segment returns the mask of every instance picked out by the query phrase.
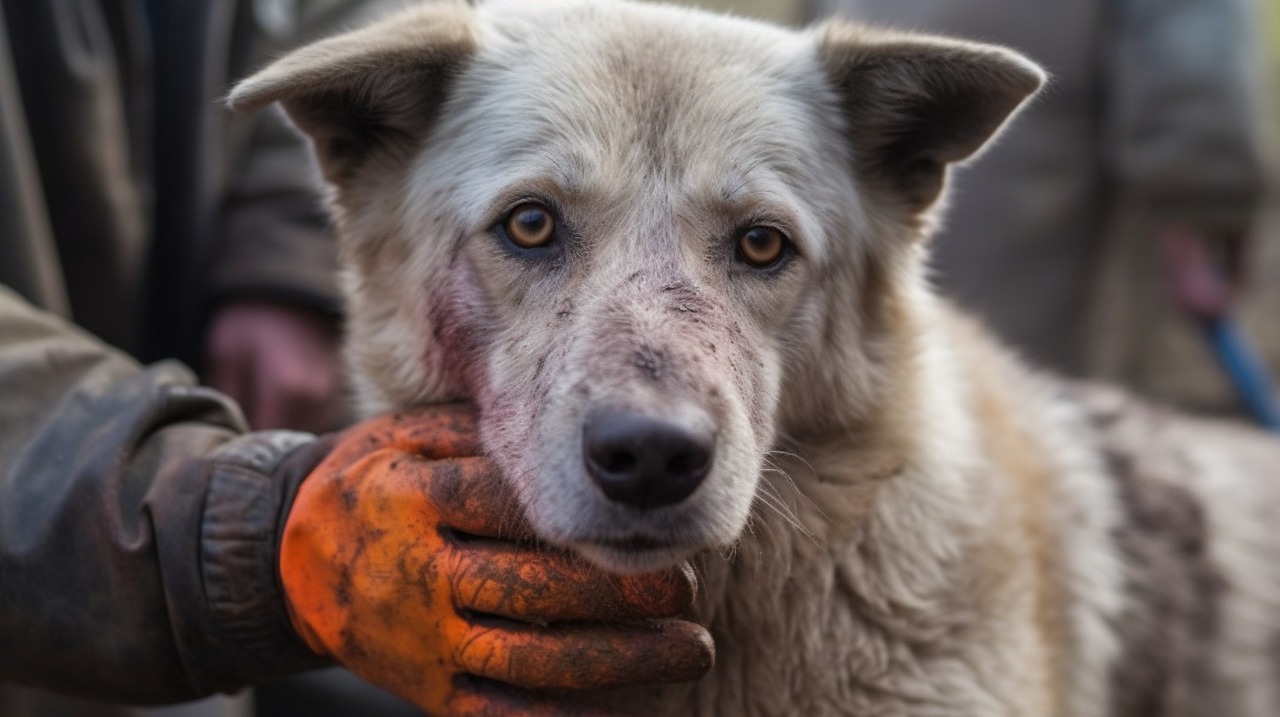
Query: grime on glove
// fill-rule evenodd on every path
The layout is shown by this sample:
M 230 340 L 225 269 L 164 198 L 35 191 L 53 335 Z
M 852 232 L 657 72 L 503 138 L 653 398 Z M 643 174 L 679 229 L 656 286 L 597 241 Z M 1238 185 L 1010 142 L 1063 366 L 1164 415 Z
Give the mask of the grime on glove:
M 303 482 L 285 525 L 280 552 L 280 571 L 294 627 L 313 652 L 333 658 L 359 676 L 410 701 L 433 716 L 592 713 L 583 691 L 620 686 L 693 680 L 707 673 L 714 659 L 711 638 L 703 627 L 675 617 L 690 607 L 695 589 L 689 567 L 636 577 L 607 575 L 574 556 L 536 543 L 512 491 L 489 459 L 481 457 L 472 414 L 456 405 L 373 419 L 344 433 L 328 457 Z

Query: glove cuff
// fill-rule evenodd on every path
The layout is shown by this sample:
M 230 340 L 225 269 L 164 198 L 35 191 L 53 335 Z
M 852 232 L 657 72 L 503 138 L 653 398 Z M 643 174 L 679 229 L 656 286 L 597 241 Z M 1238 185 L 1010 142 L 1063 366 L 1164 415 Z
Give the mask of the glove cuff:
M 287 431 L 266 431 L 247 434 L 222 446 L 215 455 L 201 524 L 200 551 L 202 579 L 211 614 L 244 660 L 233 662 L 253 683 L 330 663 L 313 653 L 296 634 L 290 621 L 278 567 L 278 552 L 283 525 L 300 484 L 331 449 L 333 441 Z

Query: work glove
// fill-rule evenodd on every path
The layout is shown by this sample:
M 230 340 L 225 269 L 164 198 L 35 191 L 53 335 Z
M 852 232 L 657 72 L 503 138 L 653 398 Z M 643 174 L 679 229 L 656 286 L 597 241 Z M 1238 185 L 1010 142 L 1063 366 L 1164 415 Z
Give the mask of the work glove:
M 694 583 L 688 567 L 662 574 L 620 577 L 603 574 L 575 556 L 535 544 L 512 492 L 491 461 L 480 456 L 473 419 L 465 409 L 455 406 L 373 419 L 344 433 L 329 456 L 304 480 L 286 522 L 280 553 L 280 571 L 295 630 L 315 653 L 331 657 L 361 677 L 408 700 L 432 715 L 570 714 L 586 710 L 585 690 L 638 684 L 693 680 L 709 671 L 713 658 L 712 640 L 703 627 L 676 618 L 693 600 Z

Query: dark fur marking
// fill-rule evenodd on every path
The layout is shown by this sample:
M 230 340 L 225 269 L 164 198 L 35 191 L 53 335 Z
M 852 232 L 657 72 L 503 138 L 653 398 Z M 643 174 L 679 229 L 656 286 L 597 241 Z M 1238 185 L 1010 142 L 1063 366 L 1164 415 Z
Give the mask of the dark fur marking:
M 661 291 L 667 294 L 668 310 L 680 314 L 696 314 L 715 309 L 714 305 L 706 300 L 698 290 L 686 282 L 678 282 L 661 286 Z M 701 323 L 694 317 L 695 322 Z
M 661 379 L 665 366 L 665 358 L 663 352 L 644 344 L 633 354 L 633 364 L 645 375 L 651 380 L 656 381 Z
M 1122 653 L 1113 670 L 1111 714 L 1118 716 L 1173 717 L 1195 714 L 1195 679 L 1205 672 L 1206 648 L 1217 629 L 1215 608 L 1223 583 L 1209 559 L 1203 507 L 1194 496 L 1182 488 L 1143 473 L 1131 456 L 1111 450 L 1107 455 L 1126 517 L 1114 535 L 1125 561 L 1127 607 L 1116 626 L 1122 642 Z
M 464 231 L 459 231 L 453 239 L 451 247 L 449 265 L 452 266 L 456 264 L 466 241 L 468 234 Z

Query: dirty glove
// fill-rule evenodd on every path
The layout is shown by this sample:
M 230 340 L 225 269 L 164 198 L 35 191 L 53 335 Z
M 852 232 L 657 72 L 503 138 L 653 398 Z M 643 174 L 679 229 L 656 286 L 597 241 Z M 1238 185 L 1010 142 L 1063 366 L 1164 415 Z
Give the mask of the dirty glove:
M 315 653 L 332 657 L 365 679 L 407 699 L 434 715 L 560 714 L 574 711 L 583 689 L 697 679 L 710 668 L 713 650 L 709 633 L 693 623 L 672 619 L 691 604 L 694 583 L 687 569 L 657 575 L 618 577 L 604 574 L 571 555 L 535 545 L 513 495 L 489 460 L 479 457 L 472 416 L 460 407 L 446 407 L 369 421 L 344 434 L 329 457 L 302 483 L 286 524 L 280 555 L 281 574 L 295 629 Z

